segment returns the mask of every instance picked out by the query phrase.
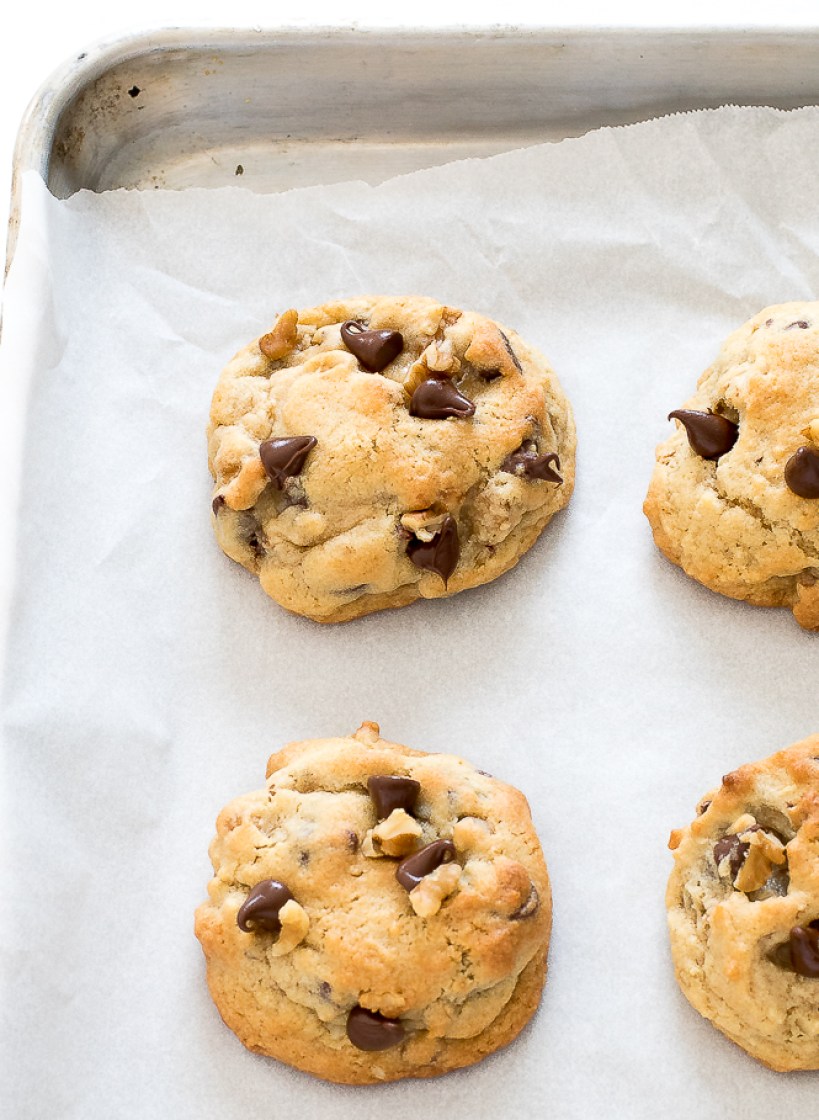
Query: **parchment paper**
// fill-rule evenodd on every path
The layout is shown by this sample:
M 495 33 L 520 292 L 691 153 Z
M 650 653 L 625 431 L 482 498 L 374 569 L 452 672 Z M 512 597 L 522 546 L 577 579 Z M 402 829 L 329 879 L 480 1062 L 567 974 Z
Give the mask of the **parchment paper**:
M 749 1059 L 692 1011 L 673 982 L 662 897 L 671 862 L 666 839 L 725 772 L 818 729 L 819 638 L 801 632 L 787 612 L 755 609 L 708 593 L 658 556 L 641 510 L 656 444 L 725 334 L 768 303 L 815 296 L 819 285 L 819 111 L 724 110 L 656 122 L 420 173 L 372 188 L 359 182 L 265 197 L 238 190 L 82 195 L 57 203 L 34 176 L 25 181 L 24 223 L 6 297 L 3 391 L 29 386 L 22 431 L 20 524 L 4 698 L 6 816 L 2 935 L 5 962 L 3 1112 L 10 1117 L 382 1120 L 386 1117 L 741 1117 L 746 1120 L 815 1115 L 819 1074 L 775 1075 Z M 436 1080 L 359 1090 L 332 1087 L 247 1052 L 221 1023 L 208 995 L 191 918 L 211 872 L 206 853 L 217 811 L 233 796 L 262 785 L 267 754 L 290 739 L 351 732 L 363 718 L 379 720 L 385 736 L 428 750 L 457 752 L 527 792 L 553 877 L 555 926 L 545 998 L 534 1023 L 514 1045 L 472 1069 Z M 549 355 L 575 407 L 579 434 L 578 486 L 572 503 L 513 572 L 480 590 L 331 628 L 296 619 L 265 598 L 254 579 L 223 556 L 212 539 L 203 429 L 219 368 L 282 309 L 367 291 L 426 293 L 505 321 Z M 5 495 L 6 526 L 16 506 L 15 485 Z

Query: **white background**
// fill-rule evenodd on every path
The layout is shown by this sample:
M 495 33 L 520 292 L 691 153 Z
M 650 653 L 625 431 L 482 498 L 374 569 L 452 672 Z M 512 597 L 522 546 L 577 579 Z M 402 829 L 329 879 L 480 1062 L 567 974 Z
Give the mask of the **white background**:
M 412 5 L 391 5 L 382 0 L 341 1 L 305 0 L 297 5 L 272 3 L 268 0 L 235 0 L 219 3 L 209 0 L 142 0 L 137 4 L 112 4 L 94 0 L 77 0 L 73 3 L 53 4 L 14 3 L 6 8 L 7 15 L 0 17 L 0 229 L 6 229 L 13 146 L 22 115 L 30 100 L 56 67 L 94 42 L 138 31 L 171 26 L 294 26 L 359 24 L 377 26 L 412 24 L 421 26 L 523 24 L 565 26 L 811 26 L 819 22 L 817 0 L 785 0 L 775 5 L 759 0 L 691 0 L 660 3 L 643 0 L 576 0 L 570 5 L 549 0 L 535 4 L 528 0 L 449 0 L 418 0 Z

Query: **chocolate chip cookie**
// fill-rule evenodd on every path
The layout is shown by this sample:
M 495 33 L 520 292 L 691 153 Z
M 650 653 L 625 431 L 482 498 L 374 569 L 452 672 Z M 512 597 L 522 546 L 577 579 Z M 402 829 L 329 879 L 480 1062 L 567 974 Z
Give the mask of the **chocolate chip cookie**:
M 673 961 L 678 982 L 691 1004 L 740 1047 L 776 1071 L 819 1069 L 819 736 L 814 736 L 760 762 L 744 766 L 725 776 L 719 789 L 707 795 L 699 805 L 697 819 L 688 827 L 670 834 L 675 863 L 666 895 Z
M 549 364 L 517 335 L 478 314 L 456 310 L 426 298 L 361 298 L 280 314 L 269 331 L 240 351 L 223 371 L 213 397 L 208 435 L 210 468 L 214 478 L 213 521 L 218 542 L 227 555 L 257 575 L 265 591 L 285 608 L 319 621 L 342 621 L 423 598 L 439 598 L 490 581 L 512 567 L 571 496 L 574 474 L 575 435 L 571 409 Z
M 550 882 L 525 797 L 519 792 L 453 756 L 428 754 L 381 740 L 377 724 L 364 723 L 352 737 L 293 743 L 269 759 L 267 788 L 236 799 L 221 812 L 210 853 L 215 873 L 209 887 L 209 900 L 197 910 L 195 928 L 205 954 L 209 989 L 224 1021 L 247 1047 L 334 1082 L 360 1084 L 437 1075 L 475 1062 L 513 1040 L 534 1013 L 543 987 L 551 922 Z
M 644 507 L 660 550 L 688 574 L 714 591 L 761 606 L 789 606 L 800 624 L 807 629 L 819 629 L 819 302 L 783 304 L 765 309 L 728 338 L 715 362 L 700 378 L 696 394 L 683 407 L 670 413 L 677 430 L 657 448 L 657 462 Z

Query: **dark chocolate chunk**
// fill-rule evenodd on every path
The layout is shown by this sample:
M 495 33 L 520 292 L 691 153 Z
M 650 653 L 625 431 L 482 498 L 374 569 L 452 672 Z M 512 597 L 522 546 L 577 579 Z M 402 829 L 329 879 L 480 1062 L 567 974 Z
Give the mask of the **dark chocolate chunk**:
M 785 481 L 790 490 L 798 496 L 809 499 L 819 498 L 819 452 L 810 446 L 802 446 L 787 461 L 784 472 Z
M 394 809 L 402 809 L 412 816 L 420 790 L 420 783 L 413 779 L 395 776 L 379 776 L 369 777 L 367 784 L 379 821 L 387 818 Z
M 437 840 L 427 845 L 423 848 L 407 857 L 400 863 L 396 871 L 396 880 L 409 892 L 420 883 L 422 879 L 443 864 L 451 862 L 455 858 L 456 852 L 454 844 L 451 840 Z
M 341 326 L 341 336 L 344 343 L 368 372 L 380 372 L 403 351 L 404 344 L 403 336 L 399 332 L 391 330 L 368 330 L 360 322 L 349 320 Z
M 415 390 L 410 401 L 409 411 L 412 416 L 424 419 L 438 420 L 452 417 L 461 418 L 468 418 L 473 416 L 476 410 L 476 405 L 461 393 L 452 380 L 444 375 L 439 376 L 431 376 L 420 383 Z
M 218 515 L 219 511 L 226 505 L 226 501 L 223 495 L 219 494 L 214 497 L 212 501 L 212 510 L 214 515 Z
M 277 488 L 282 489 L 287 478 L 299 475 L 311 450 L 317 445 L 317 439 L 312 436 L 298 436 L 268 440 L 260 443 L 259 452 L 265 472 Z
M 810 922 L 807 926 L 797 926 L 792 928 L 790 932 L 790 951 L 791 965 L 794 971 L 800 975 L 809 978 L 819 978 L 819 920 Z
M 527 441 L 505 459 L 501 466 L 501 471 L 535 480 L 545 480 L 560 484 L 564 481 L 553 467 L 560 468 L 559 456 L 555 453 L 547 453 L 539 455 L 535 444 Z
M 281 931 L 279 916 L 282 907 L 294 897 L 288 888 L 276 880 L 268 879 L 260 882 L 252 889 L 237 914 L 237 925 L 245 932 L 251 932 L 259 929 L 276 933 Z
M 447 583 L 458 562 L 460 549 L 456 520 L 450 515 L 446 515 L 440 529 L 429 542 L 414 538 L 407 543 L 406 552 L 411 562 L 420 569 L 429 570 L 439 575 Z
M 736 442 L 738 435 L 738 426 L 726 418 L 707 411 L 689 410 L 683 409 L 670 412 L 668 419 L 678 419 L 685 427 L 689 443 L 695 453 L 708 460 L 716 460 L 731 450 Z
M 803 329 L 809 329 L 809 323 L 804 320 L 797 320 L 787 325 L 784 329 L 789 330 L 796 328 Z
M 357 1048 L 363 1051 L 374 1052 L 389 1049 L 403 1042 L 406 1032 L 399 1020 L 387 1018 L 379 1013 L 357 1006 L 350 1011 L 347 1021 L 347 1035 L 351 1043 Z
M 518 910 L 511 914 L 511 920 L 522 920 L 534 916 L 539 909 L 540 904 L 538 892 L 534 884 L 531 884 L 530 892 L 527 898 Z

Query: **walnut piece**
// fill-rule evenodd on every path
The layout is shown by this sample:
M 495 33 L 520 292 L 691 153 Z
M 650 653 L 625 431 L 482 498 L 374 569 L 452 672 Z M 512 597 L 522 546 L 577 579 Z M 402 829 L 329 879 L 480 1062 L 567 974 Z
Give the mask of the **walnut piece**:
M 444 900 L 456 890 L 462 868 L 456 863 L 448 863 L 440 866 L 434 871 L 424 877 L 421 881 L 409 894 L 409 900 L 416 915 L 424 918 L 432 916 L 439 911 Z
M 293 899 L 289 899 L 281 909 L 278 916 L 281 924 L 281 932 L 278 938 L 269 949 L 271 956 L 279 957 L 285 955 L 294 949 L 306 936 L 309 926 L 309 920 L 305 910 Z
M 739 833 L 740 840 L 749 845 L 746 856 L 734 880 L 735 888 L 747 894 L 761 889 L 769 879 L 774 866 L 782 866 L 788 861 L 784 845 L 776 836 L 762 829 L 752 831 L 747 830 Z M 748 816 L 747 819 L 754 823 L 753 818 Z M 741 817 L 738 821 L 744 821 L 746 817 Z
M 399 808 L 392 811 L 388 817 L 366 833 L 360 849 L 367 858 L 379 858 L 383 856 L 396 857 L 406 856 L 415 850 L 422 833 L 421 828 L 417 821 L 404 810 Z
M 298 318 L 298 310 L 290 309 L 280 315 L 271 331 L 260 338 L 259 347 L 264 356 L 271 360 L 280 360 L 296 347 L 298 336 L 297 330 Z
M 447 515 L 446 511 L 442 512 L 433 508 L 424 510 L 409 512 L 402 515 L 400 519 L 401 526 L 420 540 L 427 542 L 431 541 L 436 534 L 440 532 Z

